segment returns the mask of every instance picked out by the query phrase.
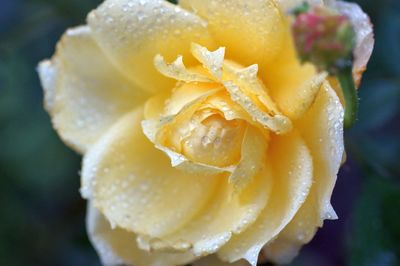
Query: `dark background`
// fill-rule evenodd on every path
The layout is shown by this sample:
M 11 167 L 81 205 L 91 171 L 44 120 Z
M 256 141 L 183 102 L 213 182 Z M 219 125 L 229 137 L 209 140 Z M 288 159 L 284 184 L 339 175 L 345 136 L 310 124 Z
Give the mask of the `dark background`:
M 99 261 L 87 238 L 84 226 L 85 216 L 85 203 L 78 193 L 79 181 L 80 157 L 63 145 L 51 127 L 49 118 L 42 106 L 43 96 L 35 68 L 39 61 L 52 55 L 57 41 L 66 28 L 84 23 L 87 12 L 99 4 L 101 0 L 0 0 L 0 265 L 99 265 Z M 400 53 L 400 0 L 359 0 L 357 1 L 370 16 L 375 26 L 376 38 L 376 48 L 361 87 L 361 111 L 358 124 L 346 134 L 348 161 L 341 170 L 333 198 L 333 204 L 340 217 L 339 221 L 327 221 L 313 241 L 302 250 L 301 255 L 291 264 L 296 266 L 309 265 L 332 266 L 352 265 L 357 266 L 389 266 L 400 265 Z

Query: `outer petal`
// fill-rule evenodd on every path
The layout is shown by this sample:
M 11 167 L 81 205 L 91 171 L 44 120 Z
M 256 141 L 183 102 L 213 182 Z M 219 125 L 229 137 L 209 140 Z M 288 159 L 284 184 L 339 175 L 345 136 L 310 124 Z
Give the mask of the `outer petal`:
M 302 245 L 309 242 L 313 237 L 318 227 L 322 225 L 324 219 L 336 219 L 337 217 L 330 203 L 331 195 L 336 181 L 336 177 L 340 166 L 344 150 L 343 135 L 343 108 L 338 98 L 332 88 L 326 82 L 311 108 L 303 118 L 299 120 L 298 126 L 310 150 L 314 163 L 314 183 L 309 196 L 293 220 L 272 244 L 266 248 L 268 258 L 278 263 L 289 263 L 297 254 Z
M 273 186 L 271 197 L 266 207 L 260 215 L 255 223 L 247 230 L 236 236 L 225 246 L 218 253 L 223 260 L 233 262 L 243 258 L 247 260 L 254 266 L 256 265 L 259 253 L 263 246 L 277 236 L 280 231 L 290 222 L 307 197 L 312 181 L 312 170 L 313 166 L 311 156 L 307 147 L 301 138 L 295 131 L 289 134 L 280 136 L 274 135 L 271 139 L 271 146 L 267 157 L 271 159 L 270 164 L 273 169 L 274 187 Z
M 232 59 L 244 65 L 248 65 L 256 63 L 262 64 L 271 61 L 278 54 L 282 47 L 283 36 L 282 34 L 284 25 L 282 21 L 281 13 L 276 5 L 274 0 L 254 0 L 250 1 L 236 0 L 184 0 L 179 2 L 184 7 L 189 8 L 203 17 L 209 22 L 209 29 L 219 46 L 226 46 L 227 58 Z
M 268 66 L 266 71 L 260 73 L 266 84 L 272 97 L 276 102 L 283 114 L 294 120 L 300 117 L 309 109 L 316 97 L 320 88 L 326 77 L 326 73 L 317 74 L 315 67 L 310 64 L 306 64 L 302 65 L 298 59 L 290 33 L 286 30 L 285 36 L 286 36 L 284 47 L 278 58 Z
M 150 253 L 139 249 L 136 243 L 136 238 L 135 234 L 119 228 L 112 229 L 109 223 L 103 215 L 89 202 L 87 216 L 87 230 L 90 240 L 100 256 L 103 265 L 111 266 L 115 266 L 123 264 L 127 265 L 144 266 L 173 266 L 186 264 L 194 260 L 193 254 L 185 253 L 177 253 L 155 252 Z
M 291 222 L 287 226 L 278 236 L 278 237 L 269 244 L 263 248 L 264 255 L 266 260 L 274 262 L 278 264 L 289 264 L 298 254 L 302 246 L 312 240 L 317 230 L 317 227 L 322 225 L 321 219 L 319 211 L 318 200 L 315 187 L 313 186 L 305 202 Z
M 120 70 L 130 79 L 146 90 L 159 93 L 164 90 L 173 88 L 175 81 L 160 74 L 153 65 L 153 58 L 159 53 L 169 62 L 173 61 L 179 54 L 188 60 L 187 65 L 193 64 L 194 60 L 190 53 L 190 45 L 192 41 L 211 47 L 213 42 L 208 32 L 206 22 L 194 15 L 182 9 L 163 0 L 143 0 L 139 1 L 123 0 L 107 0 L 97 9 L 88 16 L 88 22 L 95 34 L 95 38 L 106 53 Z
M 78 151 L 83 153 L 121 116 L 146 98 L 147 94 L 135 87 L 127 80 L 113 67 L 93 40 L 90 28 L 84 26 L 68 30 L 58 45 L 56 54 L 51 61 L 45 61 L 40 64 L 38 70 L 45 93 L 45 105 L 51 116 L 54 126 L 65 141 Z
M 298 127 L 312 154 L 314 162 L 314 174 L 316 182 L 314 185 L 317 189 L 317 196 L 319 200 L 319 204 L 321 209 L 321 219 L 332 218 L 336 217 L 330 204 L 331 195 L 336 181 L 336 177 L 342 161 L 344 151 L 343 128 L 343 122 L 344 110 L 336 94 L 326 81 L 310 111 L 299 121 Z
M 113 224 L 130 231 L 153 237 L 159 237 L 175 230 L 188 221 L 202 208 L 214 191 L 217 184 L 218 177 L 190 174 L 172 168 L 167 156 L 156 148 L 143 134 L 140 123 L 143 118 L 142 108 L 126 115 L 118 121 L 108 133 L 91 149 L 84 159 L 82 175 L 82 193 L 85 198 L 91 198 L 94 204 L 107 218 Z
M 206 206 L 187 224 L 177 231 L 159 241 L 153 241 L 150 245 L 155 249 L 161 249 L 170 247 L 180 250 L 192 249 L 195 256 L 203 256 L 214 253 L 231 239 L 234 234 L 238 234 L 244 230 L 254 222 L 266 204 L 272 189 L 271 168 L 265 167 L 256 175 L 244 190 L 239 193 L 235 193 L 235 189 L 233 185 L 228 183 L 225 176 L 218 185 L 218 190 L 214 192 L 214 197 L 211 198 Z

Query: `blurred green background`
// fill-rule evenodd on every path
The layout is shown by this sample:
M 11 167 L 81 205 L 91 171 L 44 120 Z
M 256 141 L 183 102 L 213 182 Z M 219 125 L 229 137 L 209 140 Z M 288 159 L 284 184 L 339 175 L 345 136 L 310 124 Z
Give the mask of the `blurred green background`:
M 57 41 L 66 28 L 84 23 L 87 12 L 99 4 L 101 0 L 0 0 L 0 265 L 100 265 L 99 261 L 87 238 L 84 226 L 85 214 L 85 203 L 78 193 L 79 181 L 80 157 L 65 146 L 59 139 L 51 127 L 49 118 L 42 107 L 43 96 L 35 68 L 39 61 L 52 55 Z M 358 125 L 346 133 L 348 161 L 341 171 L 333 198 L 333 204 L 340 217 L 339 221 L 327 221 L 314 240 L 302 250 L 301 255 L 291 264 L 296 266 L 307 265 L 336 266 L 348 265 L 383 266 L 400 265 L 400 58 L 400 0 L 359 0 L 357 1 L 370 16 L 375 26 L 376 38 L 375 52 L 363 81 L 360 93 L 361 109 Z

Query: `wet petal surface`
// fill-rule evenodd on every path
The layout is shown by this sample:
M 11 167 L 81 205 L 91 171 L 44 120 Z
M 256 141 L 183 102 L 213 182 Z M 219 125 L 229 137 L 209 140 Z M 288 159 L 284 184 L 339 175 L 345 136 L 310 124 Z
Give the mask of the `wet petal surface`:
M 312 182 L 312 173 L 313 165 L 311 156 L 307 147 L 298 133 L 294 132 L 283 136 L 275 136 L 271 139 L 269 153 L 269 164 L 272 168 L 273 186 L 271 196 L 265 209 L 263 210 L 254 224 L 242 233 L 236 236 L 217 253 L 225 261 L 233 262 L 241 259 L 245 259 L 253 265 L 257 264 L 258 257 L 259 253 L 263 246 L 277 236 L 280 231 L 292 220 L 298 210 L 306 199 Z
M 99 45 L 122 73 L 145 90 L 155 93 L 162 93 L 174 86 L 175 81 L 160 74 L 153 64 L 153 58 L 158 54 L 162 54 L 167 62 L 175 60 L 178 55 L 183 56 L 190 67 L 194 61 L 190 53 L 190 44 L 194 41 L 207 46 L 213 46 L 213 40 L 208 32 L 207 23 L 199 17 L 163 0 L 143 0 L 139 1 L 125 0 L 107 0 L 88 16 L 88 22 Z
M 86 198 L 91 198 L 95 207 L 99 209 L 113 225 L 117 226 L 129 231 L 155 237 L 159 237 L 174 231 L 191 219 L 207 202 L 213 194 L 219 179 L 211 176 L 188 174 L 172 167 L 168 158 L 164 153 L 155 148 L 153 144 L 145 137 L 140 124 L 143 117 L 143 110 L 139 109 L 129 113 L 119 120 L 113 127 L 85 156 L 82 174 L 82 195 Z M 157 167 L 153 167 L 156 161 Z
M 57 48 L 57 52 L 51 61 L 43 61 L 39 66 L 38 70 L 45 93 L 45 102 L 46 108 L 52 116 L 52 123 L 62 138 L 76 150 L 83 153 L 125 113 L 145 100 L 148 95 L 123 77 L 111 64 L 93 39 L 91 29 L 85 26 L 67 30 Z

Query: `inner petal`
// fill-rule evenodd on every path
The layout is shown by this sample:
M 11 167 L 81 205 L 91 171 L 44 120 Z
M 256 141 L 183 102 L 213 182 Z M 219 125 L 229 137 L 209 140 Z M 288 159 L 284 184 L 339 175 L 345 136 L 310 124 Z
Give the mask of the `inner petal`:
M 243 121 L 235 120 L 228 121 L 219 114 L 213 114 L 198 124 L 190 136 L 185 139 L 182 146 L 183 153 L 190 159 L 197 162 L 223 167 L 237 163 L 240 158 L 240 147 L 242 142 L 244 131 Z M 198 116 L 205 113 L 204 111 L 196 115 Z
M 222 47 L 213 52 L 209 51 L 206 47 L 193 43 L 191 49 L 194 57 L 199 61 L 199 65 L 186 69 L 181 56 L 171 64 L 166 63 L 161 55 L 156 56 L 154 62 L 159 72 L 166 76 L 175 78 L 178 82 L 170 94 L 152 99 L 146 104 L 145 114 L 149 119 L 142 124 L 145 133 L 158 149 L 162 150 L 170 157 L 172 166 L 181 168 L 186 171 L 211 171 L 216 173 L 227 172 L 231 173 L 229 179 L 234 183 L 236 188 L 241 189 L 245 187 L 258 168 L 249 164 L 248 154 L 257 155 L 258 161 L 263 161 L 263 154 L 267 141 L 257 141 L 263 145 L 259 146 L 254 142 L 257 152 L 247 149 L 243 149 L 245 132 L 249 124 L 259 131 L 258 136 L 269 138 L 269 130 L 278 134 L 288 133 L 292 128 L 292 122 L 279 111 L 262 82 L 258 77 L 258 65 L 254 64 L 246 68 L 230 60 L 225 60 L 225 49 Z

